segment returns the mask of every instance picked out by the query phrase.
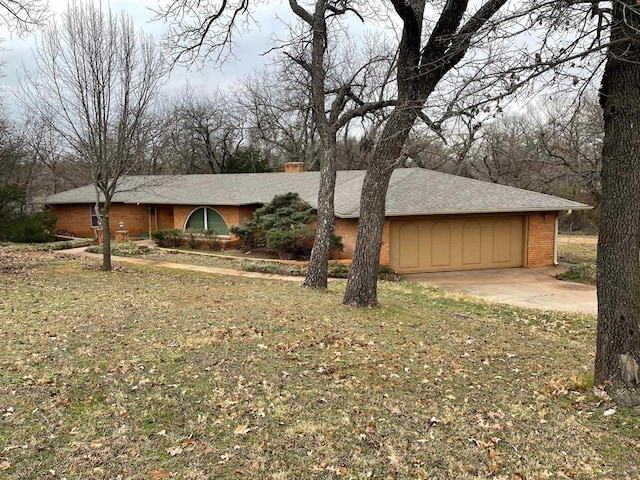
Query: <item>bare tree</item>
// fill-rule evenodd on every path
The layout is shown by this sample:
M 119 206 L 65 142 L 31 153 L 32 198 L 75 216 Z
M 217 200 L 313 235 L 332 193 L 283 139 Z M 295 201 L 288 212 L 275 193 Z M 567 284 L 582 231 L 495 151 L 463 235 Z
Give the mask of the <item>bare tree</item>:
M 43 24 L 48 18 L 48 2 L 45 0 L 0 0 L 0 22 L 8 27 L 12 33 L 24 34 Z
M 143 120 L 163 81 L 165 70 L 163 62 L 150 37 L 135 33 L 132 21 L 124 14 L 115 15 L 91 4 L 73 2 L 61 16 L 61 21 L 45 32 L 39 41 L 35 56 L 37 72 L 25 74 L 21 86 L 21 100 L 30 113 L 46 122 L 60 137 L 79 168 L 88 172 L 96 189 L 96 210 L 101 216 L 104 240 L 102 269 L 111 270 L 109 210 L 113 196 L 118 190 L 121 180 L 135 165 L 136 159 L 134 143 L 143 124 Z
M 421 118 L 435 132 L 440 132 L 445 121 L 465 113 L 479 112 L 505 98 L 532 84 L 535 79 L 547 75 L 547 80 L 575 86 L 591 79 L 597 69 L 598 57 L 588 54 L 599 51 L 608 43 L 600 34 L 606 19 L 597 13 L 594 20 L 588 5 L 577 2 L 508 2 L 504 0 L 487 0 L 481 4 L 464 1 L 449 1 L 436 4 L 435 16 L 424 18 L 426 2 L 422 0 L 402 1 L 390 0 L 402 24 L 402 35 L 398 48 L 399 63 L 397 79 L 399 97 L 378 141 L 363 186 L 356 248 L 344 299 L 344 303 L 355 306 L 377 305 L 377 271 L 381 248 L 386 193 L 393 169 L 404 163 L 408 154 L 405 144 L 416 121 Z M 594 69 L 584 69 L 584 63 L 595 62 Z M 589 73 L 584 80 L 577 76 L 580 71 Z M 578 25 L 581 29 L 578 34 L 566 35 L 570 31 L 577 31 Z M 529 43 L 540 35 L 532 47 Z M 517 34 L 528 33 L 522 39 Z M 437 115 L 429 114 L 434 108 Z
M 386 193 L 393 170 L 404 160 L 403 147 L 427 100 L 445 75 L 461 62 L 476 37 L 481 34 L 487 24 L 505 4 L 507 0 L 489 0 L 470 16 L 467 12 L 468 6 L 466 1 L 450 1 L 445 4 L 439 17 L 425 43 L 422 29 L 424 22 L 425 0 L 410 1 L 392 0 L 392 4 L 403 25 L 402 37 L 398 48 L 398 96 L 396 105 L 385 126 L 373 155 L 374 160 L 371 164 L 364 179 L 356 246 L 343 303 L 354 306 L 364 306 L 377 305 L 377 275 L 384 222 Z
M 368 58 L 362 63 L 352 66 L 347 64 L 347 75 L 331 75 L 336 69 L 327 68 L 329 40 L 328 20 L 350 13 L 357 14 L 358 2 L 332 2 L 324 0 L 316 0 L 313 10 L 307 10 L 294 0 L 289 0 L 290 7 L 306 26 L 310 36 L 307 44 L 299 39 L 295 44 L 298 49 L 296 53 L 286 54 L 308 74 L 311 94 L 311 109 L 321 146 L 320 181 L 317 205 L 317 228 L 304 286 L 312 288 L 327 288 L 328 264 L 334 230 L 334 195 L 336 180 L 338 156 L 337 141 L 338 132 L 352 120 L 393 104 L 393 100 L 389 100 L 382 97 L 371 101 L 367 74 L 379 63 L 386 63 L 387 57 Z M 340 59 L 349 58 L 343 54 Z M 369 99 L 361 93 L 368 93 Z
M 320 169 L 317 163 L 318 154 L 316 146 L 317 134 L 311 116 L 309 93 L 306 83 L 300 84 L 296 78 L 292 79 L 284 68 L 274 70 L 267 70 L 245 77 L 233 87 L 234 98 L 246 122 L 245 126 L 250 144 L 256 146 L 270 159 L 274 168 L 281 169 L 286 162 L 303 162 L 312 170 Z M 284 84 L 288 88 L 282 88 Z
M 0 116 L 0 230 L 4 229 L 6 224 L 17 214 L 24 212 L 27 201 L 27 193 L 33 170 L 33 164 L 29 160 L 27 150 L 16 126 L 4 116 Z
M 173 107 L 172 116 L 174 120 L 171 137 L 174 155 L 179 159 L 181 164 L 180 173 L 227 173 L 234 153 L 244 140 L 244 130 L 242 125 L 233 115 L 233 107 L 222 92 L 206 95 L 201 92 L 194 92 L 189 86 L 176 99 Z
M 366 59 L 365 63 L 350 64 L 344 60 L 344 50 L 335 56 L 341 69 L 331 68 L 332 58 L 329 52 L 338 50 L 338 46 L 346 41 L 346 36 L 340 36 L 345 28 L 342 22 L 348 15 L 363 19 L 361 12 L 367 4 L 356 0 L 316 0 L 303 3 L 296 0 L 289 0 L 289 7 L 300 23 L 291 27 L 291 39 L 278 46 L 290 61 L 301 70 L 293 75 L 303 79 L 302 83 L 308 88 L 310 109 L 319 149 L 320 182 L 317 206 L 317 229 L 307 275 L 303 285 L 313 288 L 326 288 L 331 241 L 334 231 L 334 194 L 337 164 L 337 133 L 353 119 L 394 104 L 384 94 L 385 90 L 377 90 L 373 98 L 370 80 L 379 76 L 370 75 L 378 65 L 389 65 L 389 54 Z M 219 62 L 224 60 L 232 47 L 234 35 L 252 20 L 249 0 L 230 1 L 214 7 L 190 0 L 172 0 L 159 10 L 158 17 L 168 21 L 173 27 L 165 39 L 176 60 L 191 63 L 207 57 Z M 390 73 L 382 77 L 389 79 Z

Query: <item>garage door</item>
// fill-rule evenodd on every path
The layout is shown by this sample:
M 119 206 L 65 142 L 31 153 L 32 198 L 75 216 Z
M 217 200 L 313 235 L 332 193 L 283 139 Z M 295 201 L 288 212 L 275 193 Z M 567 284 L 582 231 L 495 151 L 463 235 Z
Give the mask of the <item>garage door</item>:
M 465 270 L 514 267 L 523 266 L 523 216 L 489 216 L 482 217 L 447 218 L 423 220 L 402 220 L 392 221 L 390 227 L 390 266 L 399 273 Z

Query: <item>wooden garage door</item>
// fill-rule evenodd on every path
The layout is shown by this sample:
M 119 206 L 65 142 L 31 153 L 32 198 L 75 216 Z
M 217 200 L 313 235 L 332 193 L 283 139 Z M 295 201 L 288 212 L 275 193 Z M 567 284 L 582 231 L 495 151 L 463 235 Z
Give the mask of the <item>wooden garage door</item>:
M 390 266 L 400 273 L 465 270 L 514 267 L 521 267 L 523 260 L 523 216 L 491 216 L 477 217 L 447 218 L 423 220 L 400 220 L 392 221 L 390 227 Z

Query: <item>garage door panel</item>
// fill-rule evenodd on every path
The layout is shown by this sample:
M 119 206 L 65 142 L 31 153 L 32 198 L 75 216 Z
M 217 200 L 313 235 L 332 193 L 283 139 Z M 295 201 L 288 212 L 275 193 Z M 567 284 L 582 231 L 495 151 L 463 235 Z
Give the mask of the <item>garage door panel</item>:
M 480 223 L 476 220 L 468 220 L 463 224 L 462 235 L 462 265 L 468 266 L 481 264 L 482 254 L 482 229 Z
M 401 273 L 515 267 L 522 265 L 523 251 L 523 216 L 488 216 L 486 217 L 473 217 L 396 221 L 391 222 L 391 267 Z
M 451 255 L 452 245 L 451 225 L 447 221 L 439 221 L 434 223 L 431 229 L 431 265 L 435 267 L 445 267 L 451 265 Z
M 403 241 L 403 247 L 400 252 L 399 259 L 400 268 L 405 269 L 414 269 L 419 268 L 420 236 L 418 226 L 413 222 L 406 222 L 400 227 L 399 236 Z
M 512 245 L 512 230 L 510 222 L 506 219 L 498 219 L 493 223 L 492 242 L 492 263 L 495 264 L 507 263 L 511 261 L 512 257 L 512 253 L 511 249 Z

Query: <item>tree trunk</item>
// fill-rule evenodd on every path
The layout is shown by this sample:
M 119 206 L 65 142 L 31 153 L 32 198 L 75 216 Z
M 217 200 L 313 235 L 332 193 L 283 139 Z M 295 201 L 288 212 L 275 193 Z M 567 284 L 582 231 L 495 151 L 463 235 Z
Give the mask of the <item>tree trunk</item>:
M 324 148 L 324 157 L 321 163 L 320 181 L 317 211 L 317 227 L 307 273 L 304 283 L 305 288 L 326 289 L 328 281 L 328 265 L 331 249 L 331 245 L 334 234 L 334 196 L 336 180 L 336 154 L 335 141 L 333 144 Z
M 602 213 L 597 255 L 598 320 L 595 367 L 595 384 L 605 388 L 619 406 L 640 406 L 640 174 L 640 48 L 630 40 L 610 48 L 601 89 L 601 104 L 603 108 L 605 133 L 603 147 L 602 188 L 603 192 Z M 640 25 L 635 0 L 625 0 L 626 6 L 615 2 L 611 35 L 612 41 L 633 36 Z
M 385 214 L 386 194 L 393 170 L 402 159 L 401 155 L 404 144 L 418 115 L 420 102 L 408 102 L 403 106 L 396 106 L 383 131 L 381 139 L 373 154 L 376 161 L 371 164 L 366 173 L 362 189 L 356 246 L 343 300 L 344 304 L 356 307 L 374 306 L 378 305 L 377 294 L 377 282 Z
M 347 286 L 343 300 L 344 304 L 355 307 L 378 306 L 377 293 L 378 268 L 380 261 L 380 250 L 382 243 L 382 234 L 384 225 L 386 193 L 393 169 L 382 168 L 377 164 L 369 167 L 364 178 L 360 210 L 361 214 L 358 222 L 357 243 L 348 277 Z M 366 199 L 367 207 L 363 208 L 363 199 Z
M 102 223 L 103 233 L 103 243 L 102 247 L 103 251 L 102 271 L 112 271 L 111 256 L 111 249 L 110 226 L 110 201 L 111 200 L 107 199 L 103 207 Z

